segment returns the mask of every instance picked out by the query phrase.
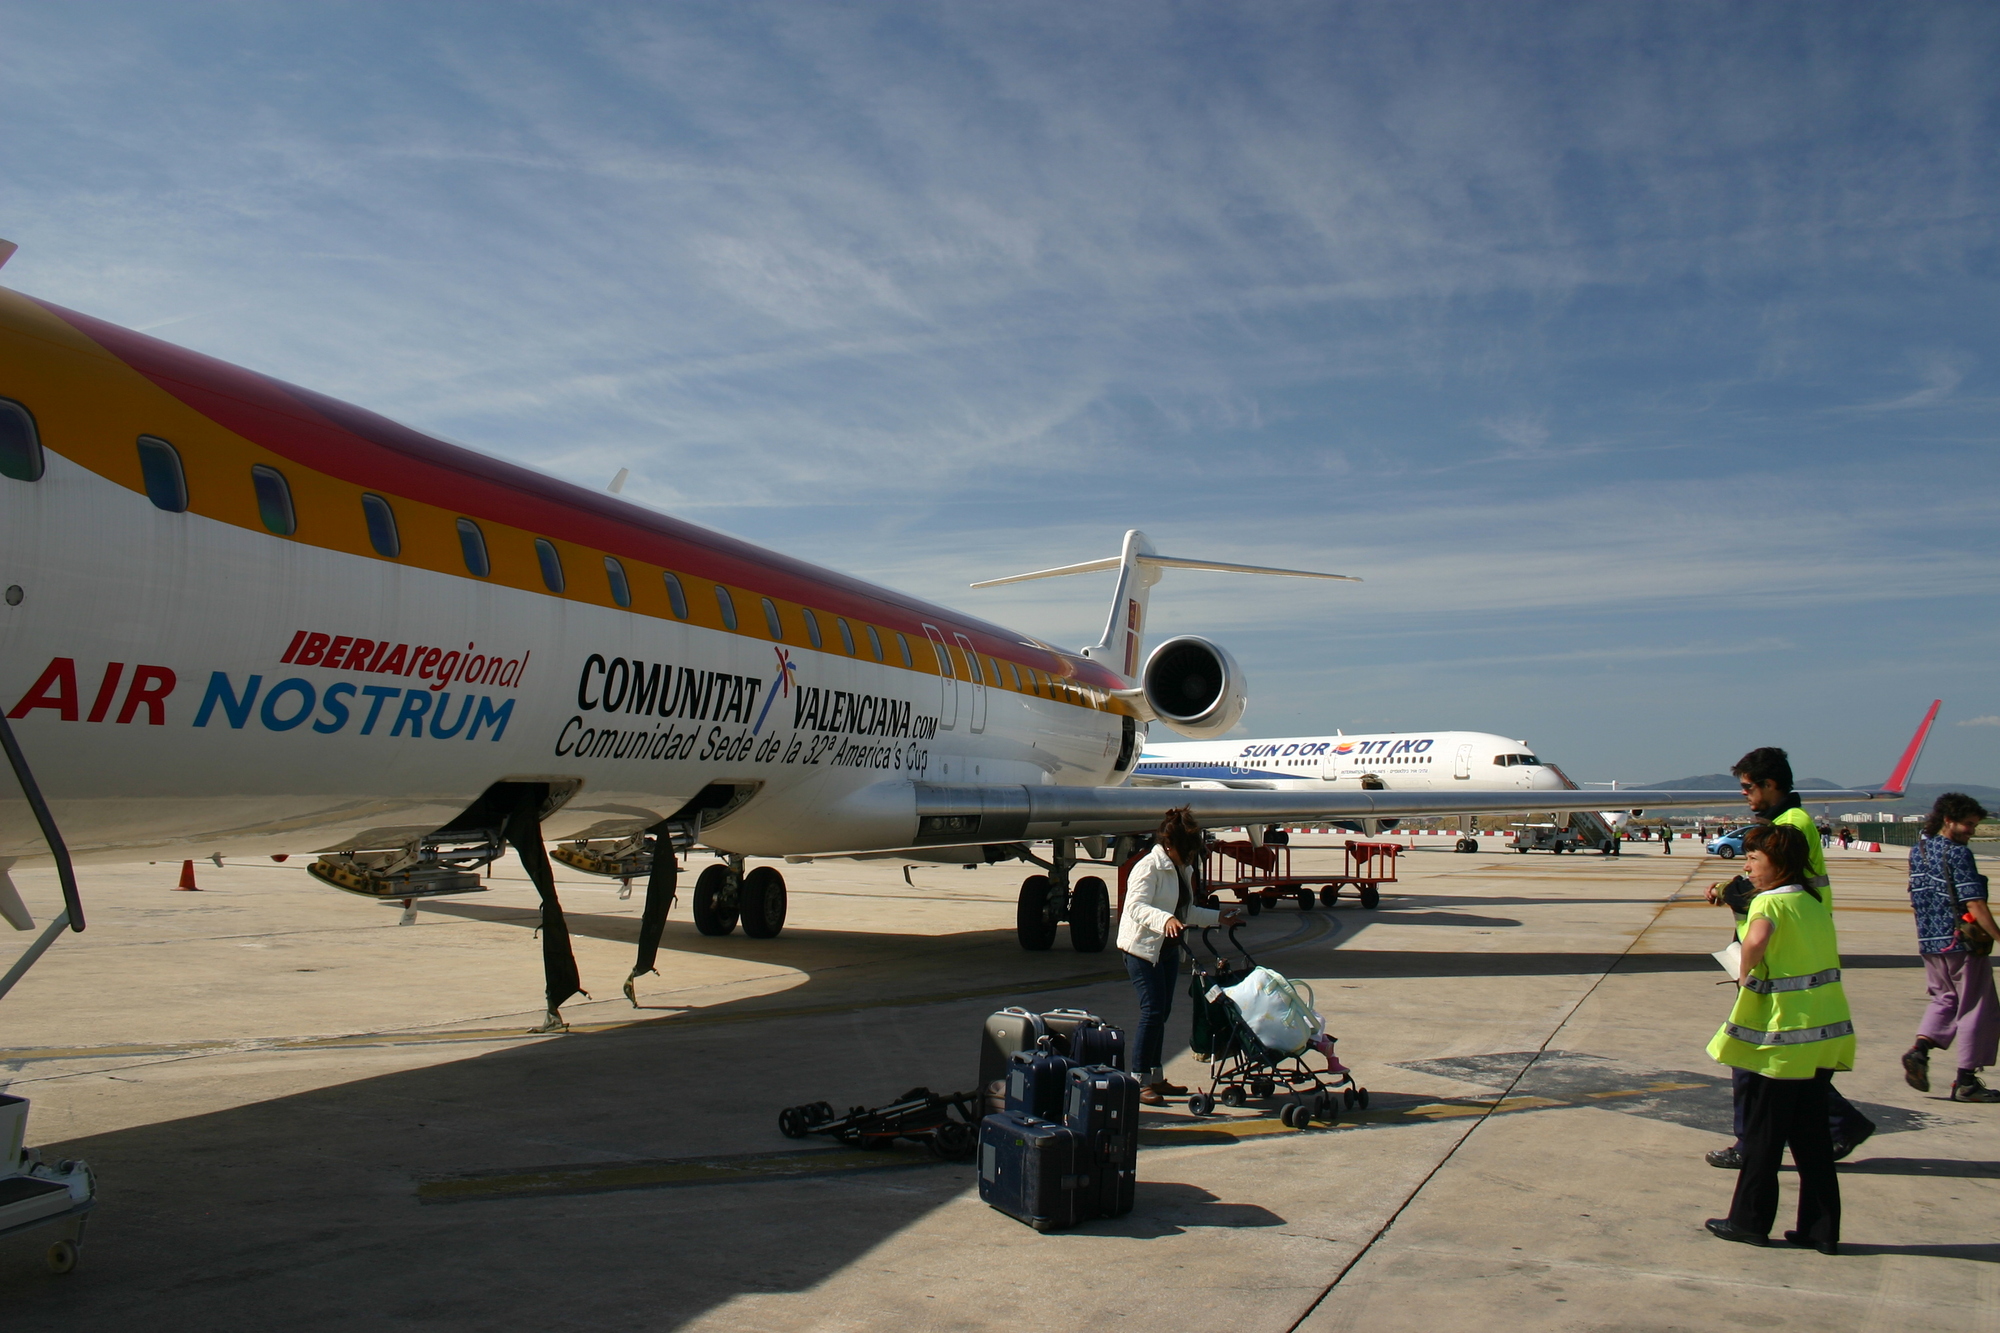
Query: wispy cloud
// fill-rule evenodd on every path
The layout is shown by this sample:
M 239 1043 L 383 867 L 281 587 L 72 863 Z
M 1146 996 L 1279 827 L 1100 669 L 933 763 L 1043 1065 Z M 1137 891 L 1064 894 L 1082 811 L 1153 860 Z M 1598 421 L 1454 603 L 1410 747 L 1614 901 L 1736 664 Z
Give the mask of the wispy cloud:
M 1984 715 L 1968 719 L 1960 720 L 1954 724 L 1960 727 L 2000 727 L 2000 715 Z

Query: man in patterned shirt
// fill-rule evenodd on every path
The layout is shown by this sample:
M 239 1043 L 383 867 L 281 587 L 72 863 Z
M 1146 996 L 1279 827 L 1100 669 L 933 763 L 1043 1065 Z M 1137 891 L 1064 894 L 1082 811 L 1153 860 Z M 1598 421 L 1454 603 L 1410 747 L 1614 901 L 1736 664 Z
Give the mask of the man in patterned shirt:
M 1988 904 L 1988 885 L 1966 843 L 1988 812 L 1974 799 L 1959 792 L 1939 796 L 1925 825 L 1925 835 L 1909 855 L 1909 890 L 1931 999 L 1914 1046 L 1901 1057 L 1907 1082 L 1917 1091 L 1929 1091 L 1928 1060 L 1931 1049 L 1949 1049 L 1959 1037 L 1958 1072 L 1949 1095 L 1952 1101 L 2000 1103 L 2000 1091 L 1983 1086 L 1977 1071 L 1993 1064 L 2000 1044 L 2000 1001 L 1996 1001 L 1991 955 L 1971 952 L 1957 933 L 1961 915 L 1968 917 L 1991 937 L 2000 936 Z

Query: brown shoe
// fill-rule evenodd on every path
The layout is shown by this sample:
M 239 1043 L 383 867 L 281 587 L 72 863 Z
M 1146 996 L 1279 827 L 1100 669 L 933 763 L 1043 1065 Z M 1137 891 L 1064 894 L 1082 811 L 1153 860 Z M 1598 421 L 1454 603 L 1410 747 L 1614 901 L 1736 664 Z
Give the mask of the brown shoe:
M 1185 1096 L 1189 1090 L 1186 1086 L 1178 1085 L 1163 1079 L 1152 1086 L 1164 1096 Z
M 1166 1098 L 1160 1090 L 1160 1085 L 1149 1085 L 1141 1088 L 1138 1098 L 1141 1103 L 1146 1105 L 1159 1106 L 1166 1104 Z

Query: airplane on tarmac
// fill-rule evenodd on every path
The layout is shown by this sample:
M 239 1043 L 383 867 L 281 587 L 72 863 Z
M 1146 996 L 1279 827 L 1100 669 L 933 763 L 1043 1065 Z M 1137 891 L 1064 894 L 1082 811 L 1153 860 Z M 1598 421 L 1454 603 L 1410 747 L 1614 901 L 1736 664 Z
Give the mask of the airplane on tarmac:
M 317 848 L 311 874 L 331 887 L 388 901 L 480 890 L 478 871 L 512 846 L 540 892 L 549 1023 L 580 986 L 548 860 L 647 883 L 634 978 L 650 971 L 683 853 L 701 847 L 721 858 L 697 876 L 690 910 L 703 933 L 776 936 L 787 910 L 783 873 L 745 859 L 908 848 L 959 861 L 1028 860 L 1016 921 L 1023 946 L 1047 949 L 1066 920 L 1076 949 L 1102 950 L 1112 929 L 1105 881 L 1071 874 L 1098 839 L 1150 830 L 1163 812 L 1160 791 L 1125 785 L 1155 720 L 1197 740 L 1221 736 L 1242 716 L 1247 687 L 1236 659 L 1207 638 L 1182 634 L 1141 653 L 1149 590 L 1167 567 L 1326 576 L 1162 556 L 1135 530 L 1117 557 L 1015 577 L 1118 570 L 1106 633 L 1080 653 L 435 439 L 354 406 L 4 288 L 0 295 L 0 694 L 18 767 L 45 798 L 0 800 L 0 858 L 67 860 L 38 831 L 43 812 L 82 861 L 278 855 Z M 1174 797 L 1211 825 L 1588 807 L 1602 794 L 1335 789 L 1183 792 Z M 1644 792 L 1626 798 L 1650 807 L 1717 803 L 1720 793 Z M 83 921 L 74 899 L 29 953 Z
M 1487 733 L 1447 731 L 1248 739 L 1150 745 L 1142 753 L 1131 778 L 1133 784 L 1213 790 L 1526 791 L 1562 791 L 1578 789 L 1561 769 L 1534 754 L 1526 742 Z M 1601 822 L 1589 840 L 1606 852 L 1616 850 L 1615 829 L 1629 817 L 1625 811 L 1574 812 Z M 1462 835 L 1475 832 L 1472 813 L 1456 816 Z M 1463 835 L 1458 842 L 1459 851 L 1477 851 L 1476 839 Z

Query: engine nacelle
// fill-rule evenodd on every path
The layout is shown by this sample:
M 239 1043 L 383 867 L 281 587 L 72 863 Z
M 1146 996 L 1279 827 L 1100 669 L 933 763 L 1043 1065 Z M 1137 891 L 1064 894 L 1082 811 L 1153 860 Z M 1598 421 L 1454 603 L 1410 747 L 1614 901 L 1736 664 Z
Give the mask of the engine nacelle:
M 1226 649 L 1200 636 L 1182 635 L 1159 644 L 1148 657 L 1140 678 L 1146 704 L 1157 718 L 1184 735 L 1197 740 L 1213 739 L 1226 733 L 1242 717 L 1247 701 L 1243 671 Z

